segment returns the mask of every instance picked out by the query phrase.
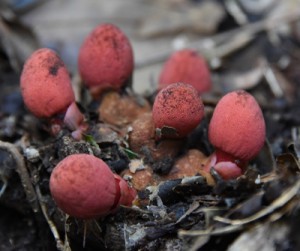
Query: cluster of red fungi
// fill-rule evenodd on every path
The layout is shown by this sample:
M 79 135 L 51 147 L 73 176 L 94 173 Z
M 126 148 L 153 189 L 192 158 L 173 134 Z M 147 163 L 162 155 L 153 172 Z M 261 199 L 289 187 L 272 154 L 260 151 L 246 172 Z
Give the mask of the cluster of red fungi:
M 85 219 L 101 217 L 116 211 L 120 205 L 131 206 L 137 195 L 136 190 L 117 174 L 113 173 L 107 164 L 102 160 L 92 155 L 86 154 L 73 154 L 60 161 L 58 165 L 52 171 L 50 179 L 50 190 L 53 198 L 59 208 L 66 213 L 75 217 Z M 210 73 L 205 61 L 195 50 L 185 49 L 176 52 L 165 62 L 159 78 L 158 92 L 153 105 L 151 119 L 154 125 L 155 133 L 155 140 L 174 139 L 186 138 L 200 123 L 204 116 L 204 106 L 200 95 L 211 90 Z M 208 128 L 208 134 L 211 144 L 215 147 L 215 151 L 209 158 L 208 164 L 201 168 L 208 173 L 213 167 L 223 179 L 234 179 L 243 174 L 249 161 L 257 155 L 263 146 L 265 138 L 265 122 L 260 108 L 253 96 L 242 90 L 238 90 L 229 93 L 220 99 L 215 109 Z M 25 63 L 20 81 L 21 89 L 25 105 L 36 117 L 48 120 L 50 131 L 53 135 L 58 134 L 62 128 L 68 129 L 75 140 L 82 140 L 89 127 L 87 122 L 77 106 L 68 71 L 64 63 L 54 51 L 46 48 L 42 48 L 33 53 Z M 79 72 L 83 82 L 94 98 L 105 90 L 112 89 L 119 92 L 128 82 L 132 75 L 134 66 L 133 53 L 129 40 L 121 30 L 112 24 L 102 24 L 97 27 L 87 36 L 80 49 L 78 63 Z M 138 135 L 141 141 L 140 147 L 147 139 L 147 129 Z

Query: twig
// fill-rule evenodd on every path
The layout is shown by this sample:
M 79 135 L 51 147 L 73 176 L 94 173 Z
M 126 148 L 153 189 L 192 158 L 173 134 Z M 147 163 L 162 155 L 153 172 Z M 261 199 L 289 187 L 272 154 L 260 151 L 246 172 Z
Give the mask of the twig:
M 242 230 L 244 226 L 240 225 L 236 226 L 237 225 L 231 225 L 225 227 L 214 229 L 216 230 L 209 230 L 211 229 L 205 230 L 187 230 L 189 231 L 184 230 L 180 230 L 177 234 L 181 237 L 186 236 L 194 237 L 195 236 L 214 235 L 218 235 L 230 233 Z
M 270 88 L 273 94 L 278 98 L 283 96 L 283 91 L 279 84 L 273 69 L 269 66 L 267 66 L 264 73 L 265 77 Z
M 31 206 L 34 212 L 38 212 L 39 208 L 35 191 L 33 186 L 31 182 L 30 176 L 26 168 L 23 156 L 20 153 L 15 145 L 7 142 L 0 141 L 0 148 L 5 150 L 9 152 L 12 156 L 16 164 L 16 165 L 15 169 L 19 176 L 25 192 L 27 199 Z
M 2 182 L 3 182 L 3 184 L 0 190 L 0 199 L 1 197 L 4 193 L 8 185 L 8 182 L 6 177 L 1 175 L 2 174 L 0 174 Z
M 252 222 L 267 215 L 272 213 L 273 212 L 277 209 L 284 206 L 286 204 L 292 199 L 296 196 L 299 191 L 300 187 L 300 181 L 298 181 L 294 186 L 290 188 L 281 196 L 275 200 L 268 206 L 264 208 L 257 213 L 246 218 L 242 219 L 233 220 L 225 218 L 218 216 L 214 217 L 214 220 L 224 223 L 229 224 L 232 226 L 238 226 L 247 224 Z
M 255 34 L 259 32 L 267 30 L 271 30 L 279 26 L 279 24 L 292 22 L 300 18 L 300 11 L 296 10 L 294 13 L 290 13 L 279 16 L 276 18 L 268 18 L 263 20 L 248 24 L 238 28 L 219 34 L 206 38 L 199 40 L 194 41 L 187 44 L 187 48 L 192 48 L 200 52 L 205 57 L 209 60 L 216 57 L 223 57 L 229 53 L 231 53 L 237 49 L 238 49 L 247 42 L 251 41 Z M 165 51 L 142 60 L 136 63 L 135 67 L 137 69 L 160 63 L 166 60 L 172 52 L 174 50 L 171 48 Z M 236 41 L 235 46 L 231 44 L 234 39 Z M 225 50 L 221 48 L 225 48 Z
M 42 212 L 49 226 L 55 240 L 57 249 L 61 251 L 66 251 L 65 246 L 63 242 L 60 238 L 59 232 L 58 231 L 55 225 L 48 215 L 47 209 L 44 202 L 43 201 L 43 197 L 40 190 L 39 186 L 36 186 L 36 193 L 38 197 L 39 203 L 42 210 Z

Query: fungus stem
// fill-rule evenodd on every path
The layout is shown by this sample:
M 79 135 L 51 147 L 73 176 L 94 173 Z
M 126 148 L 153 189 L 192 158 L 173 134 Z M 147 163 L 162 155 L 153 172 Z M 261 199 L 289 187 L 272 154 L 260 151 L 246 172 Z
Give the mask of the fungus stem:
M 84 116 L 80 111 L 77 106 L 75 102 L 72 102 L 70 106 L 68 108 L 65 114 L 64 120 L 64 124 L 72 131 L 72 135 L 75 139 L 79 140 L 82 138 L 82 134 L 88 129 L 88 125 L 86 124 L 84 120 L 85 120 Z

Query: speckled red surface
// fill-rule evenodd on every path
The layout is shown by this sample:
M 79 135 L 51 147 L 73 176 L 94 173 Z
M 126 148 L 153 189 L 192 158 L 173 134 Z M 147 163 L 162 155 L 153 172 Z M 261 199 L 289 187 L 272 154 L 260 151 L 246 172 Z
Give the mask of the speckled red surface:
M 161 71 L 159 78 L 159 89 L 161 89 L 172 83 L 181 82 L 189 84 L 195 87 L 200 94 L 209 91 L 211 88 L 211 81 L 210 72 L 208 67 L 203 57 L 195 51 L 191 49 L 184 49 L 179 51 L 174 52 L 170 57 L 165 63 Z
M 198 94 L 195 88 L 190 85 L 185 84 L 181 83 L 176 83 L 170 85 L 163 89 L 158 93 L 154 102 L 152 111 L 153 115 L 153 120 L 156 128 L 170 127 L 175 129 L 178 137 L 183 137 L 190 133 L 194 129 L 195 129 L 202 119 L 204 115 L 204 106 L 201 99 Z
M 208 132 L 210 141 L 215 147 L 244 161 L 250 160 L 258 154 L 264 144 L 265 138 L 265 123 L 262 112 L 258 104 L 252 95 L 244 91 L 235 91 L 225 95 L 218 103 L 211 119 Z
M 105 162 L 100 159 L 88 154 L 75 154 L 69 156 L 64 159 L 54 168 L 50 178 L 50 188 L 52 196 L 59 208 L 68 214 L 75 217 L 87 219 L 107 215 L 115 204 L 115 199 L 117 195 L 116 184 L 114 175 Z
M 35 116 L 48 118 L 54 115 L 65 111 L 67 108 L 75 99 L 70 80 L 69 74 L 63 62 L 53 50 L 42 48 L 33 53 L 26 62 L 23 69 L 20 82 L 23 99 L 27 107 Z
M 84 82 L 89 87 L 102 86 L 102 88 L 107 87 L 118 89 L 122 87 L 122 86 L 131 75 L 133 70 L 133 52 L 129 41 L 125 34 L 117 27 L 111 24 L 103 24 L 98 26 L 87 36 L 80 49 L 78 63 L 79 71 Z

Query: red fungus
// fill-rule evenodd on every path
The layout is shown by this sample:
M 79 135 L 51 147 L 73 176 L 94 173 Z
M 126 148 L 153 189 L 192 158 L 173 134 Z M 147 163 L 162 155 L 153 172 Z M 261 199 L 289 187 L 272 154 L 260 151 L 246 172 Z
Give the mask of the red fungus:
M 70 104 L 75 101 L 74 92 L 73 92 L 70 79 L 69 74 L 63 62 L 54 51 L 46 48 L 42 48 L 34 52 L 27 60 L 23 68 L 20 81 L 22 94 L 26 107 L 37 117 L 42 118 L 49 118 L 57 114 L 65 112 Z
M 156 129 L 158 133 L 157 137 L 172 138 L 180 138 L 184 137 L 197 127 L 204 115 L 204 106 L 201 99 L 198 94 L 195 88 L 190 85 L 182 83 L 175 83 L 177 84 L 172 84 L 161 90 L 157 95 L 154 102 L 152 111 L 154 124 Z
M 136 196 L 136 191 L 132 188 L 128 186 L 126 182 L 119 176 L 113 173 L 104 161 L 94 156 L 86 154 L 73 154 L 62 160 L 53 170 L 50 179 L 50 190 L 53 198 L 59 208 L 66 213 L 74 217 L 85 219 L 95 218 L 105 216 L 116 211 L 120 205 L 130 206 Z
M 199 94 L 209 91 L 211 88 L 211 83 L 210 72 L 208 67 L 203 57 L 199 55 L 196 51 L 189 49 L 185 49 L 174 52 L 170 57 L 165 63 L 161 71 L 159 78 L 159 89 L 163 88 L 170 84 L 180 82 L 186 83 L 191 85 L 197 90 Z
M 49 119 L 51 123 L 51 131 L 55 134 L 60 130 L 63 116 L 67 126 L 70 130 L 74 130 L 73 135 L 75 139 L 80 139 L 82 134 L 87 128 L 84 122 L 84 117 L 77 107 L 70 79 L 69 74 L 63 62 L 55 52 L 45 47 L 34 52 L 27 60 L 23 68 L 20 81 L 21 90 L 25 105 L 36 117 Z
M 236 163 L 228 161 L 221 161 L 223 162 L 219 162 L 214 165 L 214 168 L 223 179 L 227 180 L 236 178 L 242 175 L 243 171 Z
M 88 130 L 88 124 L 84 122 L 85 119 L 83 114 L 80 111 L 74 101 L 68 108 L 66 112 L 65 111 L 64 121 L 63 121 L 66 126 L 72 131 L 72 136 L 73 138 L 78 140 L 81 139 L 83 133 Z
M 84 82 L 91 90 L 93 92 L 98 93 L 97 89 L 103 90 L 109 88 L 119 90 L 131 76 L 133 69 L 133 52 L 129 41 L 125 34 L 117 27 L 111 24 L 103 24 L 98 26 L 87 36 L 80 49 L 79 54 L 78 65 L 80 74 Z
M 262 112 L 254 97 L 245 91 L 240 90 L 229 93 L 220 99 L 216 107 L 209 125 L 208 135 L 210 141 L 215 148 L 215 155 L 212 156 L 210 166 L 208 167 L 216 165 L 215 167 L 222 177 L 228 179 L 237 177 L 241 175 L 248 161 L 254 158 L 259 152 L 264 145 L 265 137 L 265 123 Z M 229 162 L 234 163 L 229 165 L 225 162 Z M 226 173 L 225 169 L 228 169 L 228 174 Z
M 136 196 L 137 195 L 136 190 L 131 187 L 128 186 L 127 182 L 118 175 L 114 174 L 115 180 L 115 181 L 118 185 L 120 192 L 120 196 L 117 205 L 130 206 L 132 205 L 132 203 Z

